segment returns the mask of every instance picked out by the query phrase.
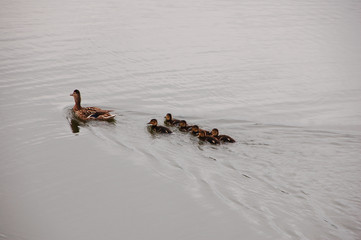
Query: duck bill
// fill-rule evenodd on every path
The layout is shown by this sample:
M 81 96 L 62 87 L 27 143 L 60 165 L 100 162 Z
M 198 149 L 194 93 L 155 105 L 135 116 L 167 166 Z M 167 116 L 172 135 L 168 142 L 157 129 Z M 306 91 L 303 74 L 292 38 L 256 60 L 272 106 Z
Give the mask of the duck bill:
M 149 125 L 153 123 L 149 122 L 147 124 Z
M 73 92 L 72 94 L 71 92 L 70 96 L 74 96 Z

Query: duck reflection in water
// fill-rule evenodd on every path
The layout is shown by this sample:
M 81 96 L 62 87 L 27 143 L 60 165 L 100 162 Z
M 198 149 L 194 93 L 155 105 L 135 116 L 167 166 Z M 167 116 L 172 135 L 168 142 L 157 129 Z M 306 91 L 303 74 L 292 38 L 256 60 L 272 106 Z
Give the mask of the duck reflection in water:
M 79 133 L 80 129 L 79 127 L 80 125 L 79 121 L 78 121 L 75 119 L 70 119 L 69 124 L 73 133 Z

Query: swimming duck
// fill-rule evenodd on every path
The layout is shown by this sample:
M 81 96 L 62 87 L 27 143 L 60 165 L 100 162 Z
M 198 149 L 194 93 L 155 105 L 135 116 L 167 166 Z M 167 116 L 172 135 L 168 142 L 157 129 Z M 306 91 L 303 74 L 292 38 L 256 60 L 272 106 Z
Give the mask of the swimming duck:
M 90 120 L 110 120 L 114 119 L 115 115 L 109 113 L 113 110 L 103 110 L 99 108 L 95 107 L 81 107 L 81 96 L 79 90 L 76 89 L 70 96 L 74 97 L 75 104 L 73 108 L 75 115 L 80 119 L 85 121 Z
M 214 137 L 210 136 L 207 136 L 205 132 L 206 131 L 199 131 L 199 133 L 198 138 L 203 141 L 207 141 L 212 144 L 220 144 L 219 140 Z
M 191 133 L 196 136 L 198 136 L 200 131 L 206 132 L 205 133 L 206 136 L 211 136 L 211 133 L 208 131 L 201 129 L 200 129 L 198 125 L 193 125 L 191 129 Z
M 167 113 L 165 117 L 165 119 L 164 123 L 167 125 L 172 125 L 170 126 L 179 125 L 180 121 L 181 120 L 175 119 L 173 119 L 172 115 L 169 113 Z
M 217 128 L 213 128 L 211 132 L 213 137 L 219 140 L 219 141 L 226 142 L 234 143 L 235 141 L 234 139 L 229 136 L 225 135 L 219 135 L 219 132 Z
M 169 129 L 163 126 L 158 126 L 158 123 L 156 119 L 151 119 L 149 123 L 147 124 L 151 124 L 151 128 L 152 130 L 157 132 L 160 133 L 171 133 L 173 132 Z
M 187 132 L 191 131 L 192 127 L 193 126 L 189 126 L 185 120 L 181 120 L 179 124 L 180 128 L 179 126 L 179 130 L 183 132 Z

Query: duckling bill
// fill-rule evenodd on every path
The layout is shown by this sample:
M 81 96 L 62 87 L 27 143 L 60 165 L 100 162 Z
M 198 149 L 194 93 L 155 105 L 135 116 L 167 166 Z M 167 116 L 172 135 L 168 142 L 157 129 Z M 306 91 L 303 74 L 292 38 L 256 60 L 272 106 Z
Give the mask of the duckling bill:
M 85 107 L 85 108 L 81 106 L 81 98 L 80 91 L 76 89 L 75 89 L 72 94 L 69 95 L 74 97 L 75 104 L 73 108 L 74 114 L 80 119 L 84 121 L 91 120 L 113 120 L 115 116 L 109 112 L 113 111 L 111 110 L 105 110 L 95 107 Z
M 151 119 L 149 123 L 147 123 L 151 125 L 151 130 L 156 132 L 159 133 L 172 133 L 172 131 L 166 127 L 162 126 L 158 126 L 158 123 L 156 119 Z

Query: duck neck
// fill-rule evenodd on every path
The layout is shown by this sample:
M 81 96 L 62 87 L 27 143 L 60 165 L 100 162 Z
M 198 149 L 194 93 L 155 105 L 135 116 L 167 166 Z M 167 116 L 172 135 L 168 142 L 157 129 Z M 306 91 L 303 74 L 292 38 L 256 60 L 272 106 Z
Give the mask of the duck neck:
M 74 96 L 75 104 L 73 108 L 75 111 L 80 110 L 81 110 L 81 106 L 80 102 L 81 104 L 81 100 L 80 96 Z

